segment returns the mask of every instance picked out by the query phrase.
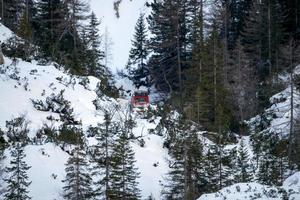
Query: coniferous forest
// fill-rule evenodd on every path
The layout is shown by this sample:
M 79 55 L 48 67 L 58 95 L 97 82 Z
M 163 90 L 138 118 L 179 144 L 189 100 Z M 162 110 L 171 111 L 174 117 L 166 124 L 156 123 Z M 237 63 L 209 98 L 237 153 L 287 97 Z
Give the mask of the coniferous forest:
M 17 70 L 18 60 L 44 66 L 52 65 L 68 74 L 69 80 L 59 77 L 55 79 L 66 87 L 76 91 L 76 80 L 86 90 L 93 92 L 93 115 L 104 119 L 85 121 L 77 116 L 79 112 L 69 98 L 70 92 L 50 84 L 50 93 L 44 90 L 39 99 L 30 97 L 29 101 L 35 111 L 54 114 L 47 117 L 39 128 L 29 129 L 34 121 L 27 120 L 25 115 L 5 120 L 5 125 L 0 124 L 0 190 L 5 200 L 23 200 L 32 199 L 29 188 L 33 183 L 28 172 L 32 166 L 26 163 L 26 148 L 30 145 L 43 145 L 50 142 L 59 147 L 69 156 L 65 163 L 61 199 L 72 200 L 98 199 L 113 200 L 132 200 L 145 199 L 139 182 L 143 174 L 139 169 L 138 148 L 147 148 L 147 138 L 142 130 L 138 135 L 133 131 L 140 126 L 141 119 L 153 124 L 159 121 L 154 128 L 149 128 L 148 133 L 159 137 L 162 142 L 161 148 L 167 152 L 167 170 L 161 182 L 157 182 L 161 187 L 159 200 L 195 200 L 207 193 L 213 193 L 233 184 L 253 182 L 268 186 L 281 187 L 287 178 L 300 170 L 300 71 L 297 67 L 300 63 L 300 0 L 145 0 L 145 6 L 149 12 L 140 12 L 134 28 L 128 59 L 120 73 L 114 74 L 108 65 L 109 47 L 100 19 L 85 0 L 0 0 L 1 23 L 15 34 L 8 39 L 0 42 L 0 75 L 16 81 L 12 89 L 21 87 L 29 93 L 34 86 L 27 83 L 23 85 L 21 75 Z M 135 89 L 145 89 L 158 95 L 142 118 L 137 117 L 117 104 L 119 98 L 130 102 L 126 96 L 129 92 L 116 84 L 118 78 L 130 80 Z M 139 1 L 113 0 L 111 4 L 116 18 L 122 18 L 121 6 Z M 281 189 L 277 191 L 280 199 L 288 199 L 293 192 Z M 92 76 L 100 80 L 94 88 L 90 87 Z M 12 60 L 11 66 L 16 72 L 11 73 L 4 60 Z M 150 193 L 147 199 L 158 199 Z M 152 167 L 158 168 L 161 163 L 154 163 Z M 273 122 L 283 117 L 279 124 Z M 38 76 L 37 72 L 30 70 L 32 74 Z M 91 109 L 88 103 L 86 109 Z

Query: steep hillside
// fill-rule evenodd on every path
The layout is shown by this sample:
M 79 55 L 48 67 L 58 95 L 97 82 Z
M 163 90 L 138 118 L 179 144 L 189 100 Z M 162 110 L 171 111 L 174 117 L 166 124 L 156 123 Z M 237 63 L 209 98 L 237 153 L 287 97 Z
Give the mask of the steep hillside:
M 1 93 L 0 106 L 0 128 L 6 132 L 6 121 L 22 116 L 28 121 L 29 135 L 31 140 L 30 144 L 25 147 L 26 161 L 31 167 L 29 171 L 29 179 L 32 183 L 29 189 L 33 200 L 41 200 L 41 194 L 43 194 L 42 200 L 46 200 L 59 199 L 62 193 L 63 180 L 65 175 L 64 169 L 66 161 L 69 156 L 67 152 L 62 150 L 62 146 L 46 141 L 42 139 L 38 144 L 35 142 L 37 131 L 46 125 L 53 127 L 59 127 L 63 122 L 61 117 L 61 113 L 51 110 L 47 111 L 42 111 L 37 103 L 36 105 L 32 102 L 47 102 L 47 99 L 61 95 L 69 104 L 69 108 L 73 110 L 72 114 L 75 121 L 82 123 L 83 130 L 87 130 L 88 126 L 93 126 L 103 122 L 104 114 L 102 110 L 97 110 L 93 102 L 94 100 L 98 99 L 97 105 L 107 108 L 116 106 L 119 108 L 115 116 L 115 120 L 121 120 L 129 112 L 128 107 L 128 100 L 122 99 L 114 99 L 104 96 L 97 98 L 97 85 L 101 84 L 99 80 L 93 77 L 86 77 L 72 76 L 66 72 L 58 68 L 53 64 L 47 66 L 41 65 L 34 61 L 30 63 L 18 59 L 14 61 L 5 56 L 5 64 L 1 66 L 0 79 L 0 89 Z M 139 140 L 132 140 L 132 146 L 136 154 L 137 166 L 140 172 L 139 187 L 142 191 L 142 194 L 145 198 L 151 194 L 155 197 L 159 198 L 161 187 L 160 183 L 168 168 L 165 160 L 167 153 L 163 146 L 163 137 L 148 133 L 150 129 L 155 129 L 160 120 L 159 116 L 148 120 L 136 116 L 136 125 L 133 129 L 133 133 Z M 12 33 L 1 24 L 0 36 L 2 41 L 5 41 Z M 86 144 L 91 147 L 96 143 L 94 137 L 86 137 Z M 5 163 L 8 164 L 10 160 L 9 149 L 7 149 Z M 142 138 L 145 146 L 141 147 L 139 142 Z M 1 180 L 0 185 L 4 186 Z M 155 167 L 153 163 L 158 163 Z M 67 151 L 68 147 L 63 148 Z
M 255 171 L 255 178 L 253 182 L 239 183 L 226 187 L 214 193 L 202 195 L 198 200 L 222 200 L 229 199 L 234 200 L 249 199 L 272 199 L 276 200 L 283 199 L 289 199 L 291 200 L 300 199 L 300 176 L 299 172 L 294 173 L 292 170 L 288 170 L 284 169 L 287 161 L 285 160 L 286 152 L 285 146 L 281 155 L 277 153 L 277 158 L 270 154 L 270 152 L 266 152 L 265 146 L 271 145 L 273 146 L 270 151 L 278 149 L 289 139 L 291 115 L 291 91 L 289 74 L 284 74 L 279 76 L 283 85 L 285 85 L 286 89 L 272 96 L 269 101 L 271 105 L 262 113 L 252 118 L 246 122 L 249 126 L 250 137 L 248 138 L 247 147 L 250 157 L 250 163 Z M 279 175 L 285 179 L 280 186 L 272 186 L 258 183 L 262 180 L 259 180 L 260 167 L 269 161 L 269 167 L 265 173 L 267 178 L 271 180 L 273 175 L 271 162 L 280 163 L 283 170 L 278 174 L 283 173 L 283 174 Z M 299 115 L 300 102 L 299 99 L 299 92 L 296 86 L 294 89 L 294 119 Z M 294 75 L 297 76 L 300 74 L 300 64 L 294 70 Z M 284 174 L 285 170 L 289 172 Z

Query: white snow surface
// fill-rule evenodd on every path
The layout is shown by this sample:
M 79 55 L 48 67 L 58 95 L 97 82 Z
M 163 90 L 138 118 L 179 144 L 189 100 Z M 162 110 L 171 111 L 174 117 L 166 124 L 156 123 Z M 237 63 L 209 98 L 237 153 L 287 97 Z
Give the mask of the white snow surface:
M 286 179 L 281 187 L 275 187 L 262 185 L 258 183 L 252 182 L 254 183 L 238 183 L 228 187 L 222 189 L 215 193 L 207 194 L 202 195 L 198 200 L 227 200 L 225 199 L 232 200 L 254 200 L 252 199 L 261 200 L 282 200 L 284 196 L 282 191 L 285 191 L 289 198 L 289 200 L 295 200 L 300 199 L 300 172 L 298 172 Z
M 0 43 L 4 42 L 13 35 L 11 31 L 6 27 L 0 23 Z

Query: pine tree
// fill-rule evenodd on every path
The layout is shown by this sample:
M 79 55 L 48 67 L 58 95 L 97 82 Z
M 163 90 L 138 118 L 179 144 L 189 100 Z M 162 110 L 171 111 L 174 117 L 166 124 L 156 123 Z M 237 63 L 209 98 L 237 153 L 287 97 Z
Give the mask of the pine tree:
M 28 188 L 31 183 L 31 182 L 28 181 L 28 177 L 27 172 L 31 167 L 27 165 L 25 161 L 24 162 L 25 155 L 24 150 L 21 144 L 17 143 L 12 147 L 11 151 L 11 155 L 12 159 L 10 162 L 10 167 L 7 167 L 6 170 L 9 174 L 9 178 L 5 180 L 8 186 L 7 187 L 6 193 L 4 195 L 4 199 L 7 200 L 28 200 L 32 198 L 27 194 L 29 193 Z
M 165 0 L 161 1 L 155 1 L 151 4 L 152 12 L 150 16 L 148 17 L 149 29 L 152 34 L 150 40 L 150 44 L 153 54 L 150 58 L 149 63 L 149 67 L 153 81 L 159 91 L 166 93 L 173 94 L 178 93 L 177 98 L 178 102 L 182 103 L 182 98 L 184 94 L 183 88 L 184 72 L 188 67 L 187 59 L 190 52 L 189 52 L 187 36 L 188 32 L 187 27 L 187 11 L 188 1 L 184 0 L 173 1 L 171 0 Z
M 229 73 L 232 75 L 228 77 L 229 81 L 229 87 L 231 94 L 231 101 L 234 106 L 232 105 L 233 113 L 238 121 L 242 122 L 246 119 L 248 119 L 252 116 L 257 112 L 257 97 L 256 99 L 257 78 L 255 72 L 255 68 L 250 64 L 250 60 L 246 54 L 244 48 L 241 43 L 240 39 L 238 38 L 229 60 Z
M 41 49 L 41 56 L 47 60 L 51 60 L 50 57 L 54 59 L 58 57 L 58 46 L 59 40 L 64 31 L 63 23 L 66 15 L 63 9 L 63 0 L 40 0 L 36 2 L 36 7 L 37 13 L 34 17 L 33 22 L 35 33 L 35 42 Z
M 92 199 L 93 195 L 92 184 L 92 179 L 89 173 L 89 169 L 88 168 L 89 164 L 87 160 L 86 159 L 86 154 L 82 147 L 78 146 L 72 151 L 72 154 L 68 160 L 66 164 L 66 178 L 62 181 L 66 184 L 63 188 L 64 192 L 64 199 L 69 200 L 79 200 Z
M 168 130 L 169 134 L 174 135 L 174 136 L 170 143 L 170 158 L 169 163 L 170 169 L 167 175 L 166 182 L 163 187 L 162 195 L 163 199 L 195 199 L 205 192 L 206 188 L 207 178 L 204 168 L 205 164 L 202 144 L 198 136 L 197 132 L 193 130 L 189 130 L 190 125 L 186 122 L 175 120 L 178 122 L 171 126 L 173 128 Z
M 96 127 L 92 127 L 89 129 L 89 133 L 95 135 L 96 139 L 97 139 L 97 143 L 94 147 L 95 149 L 92 155 L 92 159 L 95 164 L 93 168 L 93 175 L 95 178 L 95 189 L 94 193 L 97 199 L 109 199 L 109 195 L 110 181 L 109 176 L 112 169 L 112 162 L 111 164 L 112 156 L 112 150 L 114 143 L 113 137 L 119 134 L 119 129 L 118 125 L 111 121 L 111 113 L 106 112 L 104 118 L 105 122 L 102 124 L 100 124 Z
M 224 149 L 224 145 L 222 144 L 213 144 L 215 145 L 210 145 L 209 150 L 206 156 L 206 160 L 207 162 L 205 166 L 209 179 L 208 178 L 207 188 L 209 188 L 210 192 L 214 192 L 223 188 L 231 184 L 232 184 L 232 177 L 230 176 L 232 159 L 231 154 L 229 151 Z
M 237 151 L 237 162 L 234 164 L 236 165 L 234 169 L 235 175 L 235 181 L 238 182 L 250 182 L 252 179 L 252 174 L 254 170 L 252 168 L 250 162 L 249 154 L 246 145 L 245 147 L 245 142 L 243 137 L 240 142 L 240 145 Z
M 87 51 L 86 49 L 87 71 L 88 75 L 92 75 L 97 77 L 103 80 L 107 79 L 110 73 L 106 66 L 100 63 L 102 62 L 104 58 L 104 52 L 100 50 L 100 44 L 101 46 L 99 31 L 98 27 L 100 24 L 94 12 L 93 11 L 89 18 L 89 24 L 85 27 L 86 35 Z
M 5 26 L 6 26 L 11 29 L 11 30 L 16 31 L 20 22 L 21 17 L 25 7 L 24 0 L 5 0 L 1 1 L 1 7 L 2 16 L 0 17 L 4 18 L 2 20 Z
M 113 167 L 109 177 L 111 184 L 109 190 L 109 199 L 116 200 L 120 199 L 127 200 L 136 200 L 140 199 L 140 191 L 138 188 L 138 184 L 137 179 L 139 175 L 138 169 L 135 167 L 135 163 L 134 152 L 130 145 L 129 141 L 124 132 L 122 135 L 117 139 L 115 144 L 113 148 L 112 158 L 111 162 Z
M 24 44 L 25 46 L 24 51 L 25 49 L 25 54 L 24 56 L 25 60 L 29 60 L 31 48 L 32 38 L 33 40 L 33 31 L 30 21 L 29 23 L 28 14 L 25 12 L 24 12 L 20 20 L 20 23 L 17 32 L 18 36 L 20 36 L 23 40 L 24 38 L 25 43 Z
M 168 173 L 167 181 L 165 185 L 164 186 L 162 194 L 163 199 L 184 199 L 185 191 L 185 162 L 187 158 L 186 153 L 185 154 L 186 148 L 184 141 L 181 134 L 181 138 L 177 137 L 177 139 L 172 141 L 172 151 L 171 156 L 172 154 L 172 159 L 173 160 L 169 161 L 170 170 Z M 180 134 L 178 131 L 175 135 Z
M 127 68 L 129 74 L 129 78 L 133 81 L 134 85 L 138 88 L 141 86 L 149 86 L 150 82 L 149 78 L 149 71 L 148 67 L 146 63 L 148 58 L 149 52 L 148 46 L 147 31 L 145 22 L 144 18 L 144 14 L 141 13 L 135 27 L 135 31 L 134 38 L 132 42 L 132 47 L 129 54 L 129 59 L 128 63 Z
M 84 22 L 88 17 L 86 13 L 89 11 L 89 6 L 85 1 L 81 0 L 67 0 L 63 1 L 63 5 L 62 12 L 64 13 L 64 17 L 58 26 L 60 27 L 60 32 L 59 37 L 57 43 L 58 53 L 59 57 L 57 58 L 59 63 L 65 65 L 72 73 L 79 74 L 85 74 L 86 72 L 85 62 L 86 60 L 81 57 L 85 55 L 85 44 L 82 43 L 82 39 L 80 37 L 80 32 L 84 27 Z
M 27 45 L 29 45 L 29 42 L 32 41 L 32 28 L 30 22 L 29 24 L 29 19 L 27 18 L 27 14 L 25 13 L 24 12 L 20 20 L 20 24 L 18 28 L 18 31 L 17 32 L 19 36 L 27 41 Z

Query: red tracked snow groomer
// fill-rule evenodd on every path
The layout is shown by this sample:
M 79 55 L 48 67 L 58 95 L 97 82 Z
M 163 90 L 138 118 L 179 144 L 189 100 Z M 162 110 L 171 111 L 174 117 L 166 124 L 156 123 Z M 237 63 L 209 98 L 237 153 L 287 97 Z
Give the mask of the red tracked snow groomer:
M 131 99 L 131 106 L 134 110 L 134 108 L 138 109 L 138 111 L 144 111 L 148 108 L 150 104 L 149 97 L 149 93 L 146 91 L 139 90 L 135 91 Z

